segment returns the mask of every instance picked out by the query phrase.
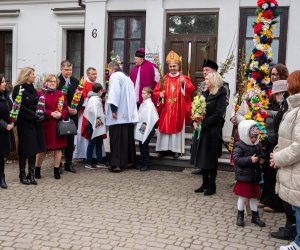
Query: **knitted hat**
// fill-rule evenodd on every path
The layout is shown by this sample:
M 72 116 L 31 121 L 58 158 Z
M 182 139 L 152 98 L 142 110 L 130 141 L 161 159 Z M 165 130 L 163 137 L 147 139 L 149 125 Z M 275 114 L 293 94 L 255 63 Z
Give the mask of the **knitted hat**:
M 135 57 L 144 58 L 145 58 L 145 52 L 144 48 L 142 48 L 138 49 L 135 53 Z
M 249 136 L 254 135 L 258 135 L 258 127 L 255 125 L 251 127 L 249 131 Z
M 272 94 L 274 94 L 282 92 L 286 92 L 287 90 L 287 80 L 277 80 L 279 81 L 275 81 L 273 84 L 272 90 Z
M 217 63 L 216 63 L 213 61 L 209 59 L 205 59 L 203 63 L 203 64 L 202 68 L 207 67 L 209 67 L 216 70 L 216 71 L 218 70 L 218 66 Z

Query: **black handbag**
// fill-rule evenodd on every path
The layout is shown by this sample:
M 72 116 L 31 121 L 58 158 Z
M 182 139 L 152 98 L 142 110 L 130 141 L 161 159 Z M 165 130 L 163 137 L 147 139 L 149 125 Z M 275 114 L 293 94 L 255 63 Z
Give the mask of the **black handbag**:
M 57 132 L 58 136 L 62 136 L 75 135 L 77 134 L 77 128 L 73 120 L 69 118 L 66 120 L 60 120 L 57 124 Z

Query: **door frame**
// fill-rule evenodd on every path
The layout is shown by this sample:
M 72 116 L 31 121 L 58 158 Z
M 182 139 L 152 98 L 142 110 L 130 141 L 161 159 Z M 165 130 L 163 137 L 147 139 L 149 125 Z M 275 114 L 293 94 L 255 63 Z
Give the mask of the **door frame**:
M 166 16 L 166 31 L 165 54 L 165 58 L 170 50 L 170 42 L 173 41 L 195 42 L 206 42 L 211 38 L 215 39 L 214 45 L 213 52 L 208 54 L 208 58 L 212 60 L 216 61 L 217 57 L 218 38 L 219 18 L 219 11 L 210 11 L 208 12 L 168 12 Z M 207 15 L 216 15 L 216 22 L 215 33 L 211 34 L 173 34 L 169 33 L 169 16 L 176 15 L 202 15 L 200 14 Z M 190 73 L 190 77 L 193 84 L 197 85 L 195 80 L 196 68 L 195 70 L 196 64 L 196 57 L 191 56 Z M 182 58 L 182 70 L 184 75 L 188 74 L 187 69 L 188 71 L 188 58 Z M 184 54 L 188 55 L 188 46 L 184 46 Z M 194 43 L 192 46 L 192 51 L 196 49 L 196 44 Z M 168 69 L 166 63 L 164 69 L 166 73 Z M 203 73 L 201 73 L 201 74 L 203 78 Z

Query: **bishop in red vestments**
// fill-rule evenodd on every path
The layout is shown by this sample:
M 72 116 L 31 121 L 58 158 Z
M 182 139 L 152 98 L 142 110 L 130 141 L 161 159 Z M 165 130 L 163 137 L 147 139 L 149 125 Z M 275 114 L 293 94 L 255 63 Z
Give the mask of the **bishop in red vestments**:
M 191 110 L 191 97 L 196 88 L 195 88 L 188 77 L 179 73 L 180 57 L 175 52 L 171 51 L 168 55 L 166 60 L 169 67 L 169 73 L 165 75 L 163 84 L 159 81 L 154 90 L 154 98 L 160 100 L 159 109 L 160 116 L 158 126 L 158 134 L 157 138 L 156 151 L 165 151 L 169 150 L 173 152 L 176 159 L 179 155 L 179 153 L 184 153 L 185 137 L 184 124 L 190 122 Z

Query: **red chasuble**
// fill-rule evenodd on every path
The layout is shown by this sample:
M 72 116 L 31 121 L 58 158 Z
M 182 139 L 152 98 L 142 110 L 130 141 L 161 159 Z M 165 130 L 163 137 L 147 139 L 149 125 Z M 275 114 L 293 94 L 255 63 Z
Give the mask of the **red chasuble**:
M 164 90 L 164 104 L 162 104 L 158 126 L 159 132 L 166 134 L 176 134 L 182 131 L 185 118 L 186 123 L 190 123 L 191 107 L 191 97 L 196 88 L 193 85 L 188 77 L 183 75 L 185 83 L 185 89 L 181 88 L 182 84 L 180 81 L 180 75 L 172 78 L 168 73 L 165 77 Z M 154 90 L 153 96 L 155 100 L 158 100 L 159 94 L 162 90 L 160 80 Z

